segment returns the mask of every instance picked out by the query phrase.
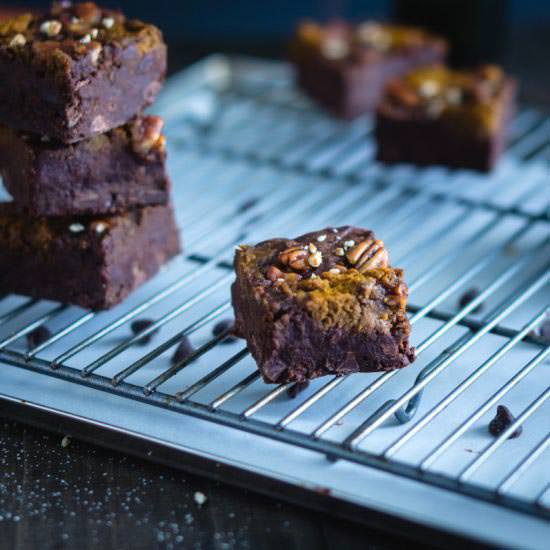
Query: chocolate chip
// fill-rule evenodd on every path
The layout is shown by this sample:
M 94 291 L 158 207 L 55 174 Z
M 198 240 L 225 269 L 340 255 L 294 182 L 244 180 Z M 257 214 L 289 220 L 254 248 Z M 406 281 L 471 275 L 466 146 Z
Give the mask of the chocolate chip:
M 217 337 L 224 332 L 232 329 L 234 325 L 234 321 L 231 319 L 225 319 L 218 322 L 213 328 L 213 335 Z M 238 339 L 234 335 L 228 334 L 220 343 L 226 344 L 233 343 Z
M 310 383 L 309 381 L 305 381 L 303 382 L 299 382 L 295 383 L 286 390 L 288 397 L 293 399 L 294 398 L 308 387 Z
M 134 321 L 131 325 L 131 329 L 135 336 L 144 331 L 154 324 L 154 321 L 149 319 L 141 319 Z M 158 327 L 151 332 L 144 336 L 135 342 L 140 345 L 145 345 L 149 343 L 154 335 L 159 331 Z
M 185 360 L 189 356 L 193 353 L 194 349 L 188 338 L 185 335 L 177 347 L 171 359 L 172 365 L 177 364 Z
M 465 307 L 479 296 L 480 292 L 477 288 L 472 287 L 465 292 L 460 298 L 458 304 L 461 310 Z M 470 313 L 480 313 L 483 309 L 483 304 L 481 301 Z
M 252 225 L 256 224 L 262 220 L 263 216 L 263 214 L 257 214 L 247 221 L 248 225 Z
M 515 420 L 514 416 L 506 406 L 498 405 L 496 415 L 493 420 L 489 423 L 489 431 L 493 436 L 497 437 L 505 431 Z M 513 433 L 509 435 L 508 439 L 518 438 L 522 433 L 523 429 L 520 424 Z
M 255 206 L 259 201 L 259 198 L 255 197 L 247 200 L 242 203 L 239 206 L 237 210 L 239 213 L 243 213 Z
M 29 350 L 33 349 L 48 340 L 52 336 L 51 332 L 46 326 L 40 326 L 35 329 L 26 335 L 27 345 Z

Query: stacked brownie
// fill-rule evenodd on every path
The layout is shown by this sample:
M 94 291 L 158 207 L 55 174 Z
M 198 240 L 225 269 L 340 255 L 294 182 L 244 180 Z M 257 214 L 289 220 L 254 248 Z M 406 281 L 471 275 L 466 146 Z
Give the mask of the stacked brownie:
M 60 2 L 53 4 L 49 12 L 40 16 L 24 14 L 0 23 L 0 174 L 14 202 L 0 204 L 0 293 L 17 293 L 43 299 L 52 299 L 93 309 L 108 308 L 120 302 L 134 289 L 157 272 L 162 265 L 180 251 L 178 235 L 169 200 L 170 184 L 165 169 L 165 146 L 160 117 L 143 115 L 143 109 L 153 102 L 162 85 L 166 69 L 166 48 L 159 30 L 154 26 L 125 18 L 121 13 L 100 8 L 91 2 L 76 4 Z

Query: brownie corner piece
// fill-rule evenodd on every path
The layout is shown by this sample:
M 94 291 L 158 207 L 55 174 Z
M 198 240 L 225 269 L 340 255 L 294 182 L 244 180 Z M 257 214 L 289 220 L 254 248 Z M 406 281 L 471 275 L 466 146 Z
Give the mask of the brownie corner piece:
M 158 272 L 161 266 L 180 251 L 179 235 L 170 206 L 157 206 L 138 209 L 114 216 L 105 216 L 38 218 L 22 215 L 12 203 L 0 203 L 0 292 L 26 295 L 34 298 L 52 300 L 94 310 L 107 309 L 119 303 L 138 287 Z
M 504 74 L 500 68 L 494 65 L 484 65 L 469 71 L 455 70 L 439 65 L 420 68 L 388 82 L 383 98 L 377 110 L 374 134 L 377 145 L 376 159 L 387 164 L 408 163 L 420 166 L 440 165 L 452 168 L 462 168 L 486 172 L 492 169 L 505 147 L 509 123 L 515 112 L 516 81 Z
M 166 71 L 166 47 L 159 29 L 152 25 L 126 18 L 121 12 L 100 8 L 92 2 L 77 3 L 65 2 L 54 2 L 48 12 L 39 15 L 23 14 L 0 22 L 0 123 L 15 129 L 47 136 L 65 143 L 72 143 L 125 124 L 129 119 L 152 102 L 160 90 Z
M 0 173 L 6 188 L 21 211 L 36 216 L 65 216 L 110 214 L 140 207 L 167 204 L 169 200 L 170 182 L 165 169 L 165 140 L 161 132 L 163 123 L 161 117 L 139 115 L 123 126 L 73 144 L 65 145 L 23 132 L 0 126 Z
M 353 24 L 340 21 L 332 21 L 322 25 L 307 20 L 299 25 L 290 46 L 290 58 L 295 68 L 297 84 L 309 95 L 327 110 L 340 117 L 350 119 L 375 109 L 380 99 L 384 85 L 389 78 L 402 74 L 415 67 L 444 61 L 448 47 L 445 39 L 415 27 L 369 21 Z
M 403 368 L 414 360 L 414 349 L 409 344 L 410 325 L 406 315 L 407 288 L 402 270 L 390 267 L 387 250 L 370 230 L 346 226 L 306 234 L 294 239 L 272 239 L 253 246 L 240 246 L 234 260 L 236 279 L 232 287 L 232 301 L 235 312 L 236 332 L 245 339 L 265 381 L 271 383 L 301 382 L 325 375 L 342 375 L 358 372 L 378 372 Z

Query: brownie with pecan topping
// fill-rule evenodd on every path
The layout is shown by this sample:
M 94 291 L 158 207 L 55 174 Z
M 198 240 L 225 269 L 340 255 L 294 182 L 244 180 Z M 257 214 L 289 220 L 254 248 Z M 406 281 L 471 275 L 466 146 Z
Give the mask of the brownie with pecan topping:
M 116 212 L 139 206 L 148 206 L 168 203 L 170 186 L 165 167 L 165 151 L 164 138 L 161 133 L 163 121 L 157 116 L 138 116 L 124 126 L 70 145 L 65 145 L 0 126 L 0 170 L 5 186 L 12 196 L 18 208 L 27 213 L 39 216 L 65 216 L 85 214 L 103 214 Z
M 294 239 L 271 239 L 255 246 L 239 246 L 235 258 L 236 280 L 231 289 L 236 321 L 236 333 L 245 338 L 265 381 L 271 383 L 301 382 L 325 375 L 342 375 L 357 372 L 387 371 L 404 367 L 414 360 L 414 349 L 409 344 L 410 325 L 406 315 L 407 288 L 401 269 L 390 267 L 387 249 L 372 231 L 346 226 L 309 233 Z
M 92 2 L 74 4 L 65 1 L 54 3 L 47 13 L 39 16 L 24 14 L 0 22 L 0 123 L 18 130 L 35 133 L 69 144 L 107 131 L 122 125 L 154 100 L 160 89 L 166 73 L 166 49 L 161 33 L 156 27 L 137 20 L 128 20 L 119 12 L 100 8 Z
M 310 21 L 300 24 L 290 47 L 290 56 L 296 70 L 297 83 L 307 93 L 327 109 L 340 117 L 353 118 L 365 112 L 373 111 L 379 102 L 385 81 L 419 66 L 443 61 L 447 51 L 446 40 L 417 28 L 369 21 L 356 25 L 334 20 L 324 26 Z
M 178 233 L 170 206 L 156 206 L 133 210 L 117 216 L 59 217 L 39 218 L 22 216 L 12 203 L 0 203 L 0 292 L 27 295 L 34 298 L 54 300 L 96 310 L 108 308 L 120 302 L 131 292 L 155 274 L 163 264 L 178 253 L 180 249 Z
M 436 165 L 485 171 L 490 171 L 505 147 L 508 126 L 515 110 L 516 82 L 495 65 L 485 65 L 470 71 L 460 71 L 437 65 L 417 69 L 403 77 L 394 79 L 387 83 L 384 97 L 377 110 L 375 130 L 377 145 L 377 159 L 386 163 L 411 163 L 421 166 Z

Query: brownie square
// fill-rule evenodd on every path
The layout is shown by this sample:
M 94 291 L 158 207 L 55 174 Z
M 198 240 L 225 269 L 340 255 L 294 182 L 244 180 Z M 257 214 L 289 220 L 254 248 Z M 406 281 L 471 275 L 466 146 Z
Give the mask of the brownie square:
M 380 99 L 384 85 L 388 79 L 405 73 L 411 69 L 419 66 L 443 61 L 447 51 L 447 44 L 445 40 L 413 27 L 385 24 L 369 21 L 356 25 L 333 21 L 323 26 L 310 22 L 303 23 L 298 28 L 289 53 L 296 69 L 297 84 L 308 94 L 328 110 L 342 118 L 352 118 L 375 109 Z
M 377 145 L 377 159 L 386 163 L 411 163 L 419 166 L 438 165 L 482 171 L 490 171 L 505 147 L 509 122 L 515 111 L 516 82 L 494 65 L 486 65 L 471 71 L 458 71 L 439 66 L 420 68 L 403 77 L 390 81 L 376 115 L 375 134 Z
M 69 2 L 56 2 L 47 13 L 39 16 L 25 14 L 0 22 L 0 123 L 15 129 L 47 136 L 65 143 L 72 143 L 107 131 L 122 125 L 154 100 L 160 89 L 166 73 L 166 48 L 159 29 L 137 20 L 127 20 L 121 13 L 99 8 L 92 1 L 73 5 Z
M 0 170 L 5 186 L 12 196 L 18 208 L 30 214 L 40 216 L 66 216 L 88 214 L 107 214 L 135 207 L 168 203 L 170 186 L 164 163 L 165 159 L 164 138 L 161 134 L 162 119 L 152 116 L 138 116 L 126 125 L 70 145 L 62 144 L 0 126 Z
M 390 267 L 387 250 L 370 230 L 346 226 L 337 228 L 328 228 L 292 239 L 271 239 L 255 246 L 239 246 L 235 258 L 236 280 L 232 287 L 232 300 L 235 312 L 237 334 L 244 337 L 265 381 L 272 383 L 302 382 L 324 375 L 342 375 L 357 372 L 387 371 L 404 367 L 414 360 L 414 349 L 409 346 L 410 325 L 405 313 L 407 292 L 402 270 Z
M 134 210 L 117 216 L 105 217 L 39 218 L 22 216 L 12 203 L 0 203 L 0 293 L 10 293 L 27 295 L 39 299 L 49 299 L 96 310 L 108 308 L 120 302 L 132 291 L 153 276 L 166 261 L 177 254 L 180 250 L 178 233 L 170 206 L 157 206 Z

